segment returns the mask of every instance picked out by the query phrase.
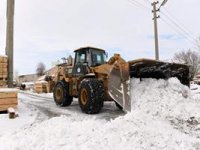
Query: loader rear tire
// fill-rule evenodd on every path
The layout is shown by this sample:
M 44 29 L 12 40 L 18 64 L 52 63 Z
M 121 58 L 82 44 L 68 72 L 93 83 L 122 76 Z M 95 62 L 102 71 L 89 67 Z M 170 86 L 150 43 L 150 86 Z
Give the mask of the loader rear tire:
M 119 110 L 123 110 L 123 107 L 116 102 L 115 101 L 116 106 Z
M 80 107 L 82 111 L 88 114 L 95 114 L 99 113 L 103 105 L 104 100 L 105 98 L 103 82 L 96 79 L 85 79 L 81 82 L 80 91 L 79 89 L 79 94 L 78 98 Z
M 69 87 L 68 83 L 67 83 L 64 81 L 58 81 L 55 86 L 53 91 L 53 95 L 55 103 L 60 106 L 68 106 L 72 103 L 73 99 L 73 97 L 69 95 Z

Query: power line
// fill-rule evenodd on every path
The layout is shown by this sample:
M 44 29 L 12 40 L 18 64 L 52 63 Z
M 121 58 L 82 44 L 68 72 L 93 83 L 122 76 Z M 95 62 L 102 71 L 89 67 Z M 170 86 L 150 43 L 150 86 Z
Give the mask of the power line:
M 137 6 L 135 7 L 140 7 L 140 8 L 142 7 L 135 2 L 136 1 L 128 0 L 128 2 L 132 5 Z
M 151 6 L 151 2 L 148 0 L 143 0 L 144 2 L 150 4 Z
M 181 31 L 186 35 L 192 40 L 195 41 L 195 40 L 189 33 L 189 32 L 182 28 L 177 22 L 172 19 L 167 15 L 165 13 L 161 12 L 169 21 Z
M 176 27 L 177 27 L 178 30 L 182 32 L 181 34 L 183 35 L 184 33 L 184 37 L 187 37 L 187 40 L 189 37 L 191 42 L 192 40 L 192 43 L 196 43 L 196 38 L 195 38 L 190 34 L 192 33 L 191 30 L 188 29 L 184 24 L 179 21 L 178 20 L 178 19 L 173 16 L 168 10 L 162 7 L 162 9 L 160 10 L 165 10 L 165 12 L 161 11 L 161 14 L 163 14 L 166 18 L 167 19 Z M 166 3 L 167 0 L 164 2 Z
M 178 22 L 178 25 L 179 23 L 182 27 L 183 28 L 187 31 L 193 35 L 195 34 L 187 27 L 181 22 L 179 21 L 181 20 L 177 19 L 178 18 L 173 15 L 172 16 L 172 12 L 171 14 L 166 8 L 164 8 L 164 12 L 165 10 L 168 15 L 169 16 L 174 20 Z
M 151 9 L 150 7 L 147 7 L 151 5 L 146 5 L 140 1 L 140 2 L 136 0 L 132 0 L 134 1 L 143 7 L 148 10 L 152 10 Z M 144 0 L 142 1 L 146 2 L 148 1 Z
M 166 14 L 163 12 L 161 12 L 164 16 L 168 18 L 172 23 L 180 28 L 183 32 L 189 36 L 190 36 L 189 33 L 191 32 L 189 32 L 177 23 L 177 21 L 176 21 L 171 18 Z M 193 38 L 192 36 L 191 38 Z
M 163 19 L 165 17 L 163 17 L 160 19 L 164 22 L 177 33 L 183 37 L 186 39 L 184 40 L 186 40 L 191 43 L 191 44 L 196 46 L 196 40 L 188 33 L 192 33 L 190 32 L 189 32 L 187 28 L 181 23 L 177 21 L 179 19 L 175 19 L 171 16 L 173 15 L 168 15 L 171 14 L 165 9 L 163 9 L 167 11 L 165 12 L 168 12 L 168 14 L 165 13 L 161 11 L 161 15 L 162 14 L 167 18 Z M 136 0 L 129 0 L 129 2 L 133 4 L 139 6 L 137 7 L 143 8 L 143 10 L 150 12 L 151 8 L 150 8 L 146 5 L 140 1 L 140 2 Z M 150 0 L 144 0 L 142 1 L 146 3 L 147 4 L 151 4 Z M 180 24 L 182 25 L 179 25 Z
M 189 39 L 186 35 L 181 32 L 180 31 L 178 27 L 171 24 L 166 20 L 162 18 L 161 19 L 161 20 L 174 30 L 174 31 L 183 37 L 184 37 L 185 41 L 186 40 L 191 44 L 196 46 L 196 44 L 193 40 Z
M 148 13 L 151 9 L 145 5 L 143 4 L 145 3 L 142 3 L 136 0 L 128 0 L 129 2 L 137 6 L 146 10 L 147 11 L 148 9 Z

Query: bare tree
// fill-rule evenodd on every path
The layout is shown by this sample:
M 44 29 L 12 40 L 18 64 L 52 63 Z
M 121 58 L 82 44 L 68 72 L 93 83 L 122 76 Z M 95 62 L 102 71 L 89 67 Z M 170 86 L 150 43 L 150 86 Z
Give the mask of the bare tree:
M 190 79 L 192 80 L 196 74 L 200 71 L 200 55 L 195 51 L 188 50 L 186 51 L 182 51 L 178 53 L 177 52 L 174 56 L 174 61 L 179 63 L 183 63 L 184 64 L 189 65 L 190 75 Z
M 45 69 L 45 67 L 44 63 L 40 62 L 37 64 L 36 73 L 39 77 L 40 76 L 44 75 Z
M 200 51 L 200 37 L 198 37 L 196 41 L 196 44 L 199 51 Z

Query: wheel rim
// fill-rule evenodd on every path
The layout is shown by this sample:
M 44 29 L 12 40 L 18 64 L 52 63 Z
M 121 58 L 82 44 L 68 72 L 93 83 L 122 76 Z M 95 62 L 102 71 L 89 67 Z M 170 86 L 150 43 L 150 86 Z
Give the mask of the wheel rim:
M 63 93 L 63 92 L 61 88 L 57 88 L 55 94 L 56 100 L 57 102 L 61 102 L 62 97 Z
M 88 98 L 88 94 L 86 89 L 85 88 L 81 90 L 81 103 L 84 105 L 86 105 Z

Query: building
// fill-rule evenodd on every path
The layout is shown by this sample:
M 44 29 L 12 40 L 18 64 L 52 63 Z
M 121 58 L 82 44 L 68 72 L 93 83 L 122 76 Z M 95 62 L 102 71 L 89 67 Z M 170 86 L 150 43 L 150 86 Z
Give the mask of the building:
M 35 82 L 38 78 L 39 77 L 35 74 L 28 74 L 26 75 L 20 75 L 19 78 L 19 83 L 26 82 Z

